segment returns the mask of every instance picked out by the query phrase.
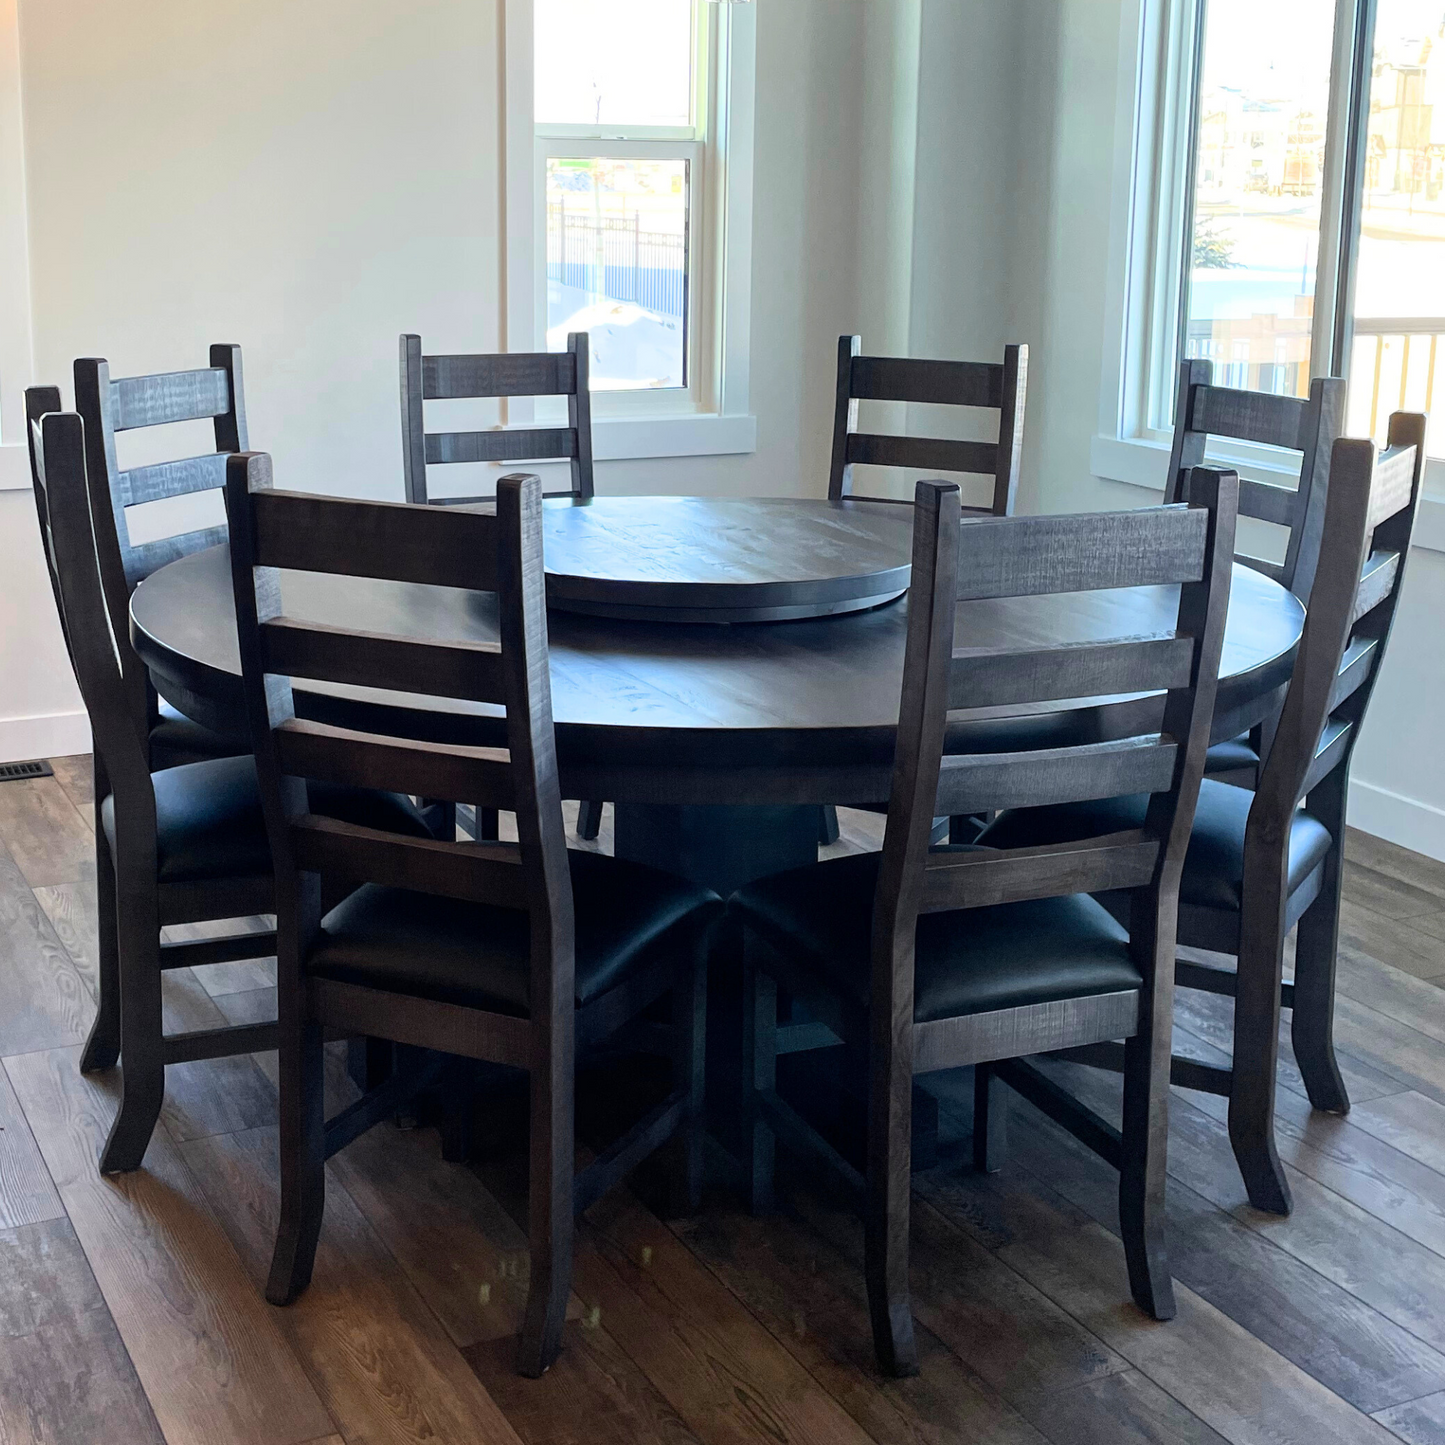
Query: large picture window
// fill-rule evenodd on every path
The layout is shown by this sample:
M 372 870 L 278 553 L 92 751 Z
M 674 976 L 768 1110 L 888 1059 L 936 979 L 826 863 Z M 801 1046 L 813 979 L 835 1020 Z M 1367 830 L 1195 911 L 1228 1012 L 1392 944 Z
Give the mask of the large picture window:
M 1382 440 L 1391 410 L 1413 408 L 1431 412 L 1430 454 L 1445 453 L 1445 205 L 1445 4 L 1432 0 L 1173 0 L 1162 7 L 1143 7 L 1142 62 L 1158 79 L 1140 91 L 1156 105 L 1136 116 L 1131 266 L 1115 435 L 1157 444 L 1173 427 L 1174 373 L 1180 358 L 1207 358 L 1223 385 L 1303 397 L 1314 375 L 1345 375 L 1349 381 L 1347 430 Z

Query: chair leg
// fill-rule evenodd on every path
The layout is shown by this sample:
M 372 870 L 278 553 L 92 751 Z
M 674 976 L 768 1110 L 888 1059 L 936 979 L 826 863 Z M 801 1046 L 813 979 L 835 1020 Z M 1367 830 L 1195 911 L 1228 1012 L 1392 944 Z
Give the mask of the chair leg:
M 576 832 L 579 839 L 590 841 L 595 840 L 599 835 L 602 818 L 603 803 L 583 800 L 579 805 L 579 812 Z
M 363 1093 L 369 1093 L 388 1079 L 394 1069 L 394 1046 L 391 1041 L 378 1038 L 358 1036 L 347 1040 L 347 1071 L 354 1084 Z
M 751 941 L 744 939 L 742 1019 L 742 1071 L 744 1095 L 744 1149 L 745 1187 L 748 1209 L 755 1217 L 773 1212 L 776 1138 L 760 1112 L 757 1097 L 776 1088 L 777 992 L 775 979 L 756 966 Z
M 96 1015 L 81 1055 L 80 1070 L 86 1073 L 113 1067 L 120 1054 L 120 953 L 118 931 L 116 879 L 110 849 L 104 831 L 97 822 L 95 830 L 98 928 L 98 994 Z
M 447 1061 L 442 1070 L 440 1138 L 442 1160 L 451 1163 L 465 1163 L 471 1156 L 474 1081 L 478 1067 L 469 1059 L 454 1057 Z
M 1008 1103 L 1005 1093 L 1006 1087 L 989 1063 L 975 1065 L 974 1091 L 973 1140 L 972 1146 L 974 1167 L 978 1172 L 993 1173 L 1000 1171 L 1007 1149 L 1006 1124 Z
M 891 1018 L 881 1024 L 875 1017 L 870 1063 L 867 1189 L 865 1208 L 865 1277 L 877 1359 L 883 1374 L 899 1378 L 918 1374 L 919 1366 L 911 1307 L 909 1271 L 911 1185 L 912 1071 L 911 1048 L 896 1036 L 900 1031 Z M 912 1033 L 910 1017 L 902 1025 Z
M 530 1074 L 530 1112 L 531 1116 L 529 1200 L 530 1285 L 518 1356 L 518 1372 L 533 1379 L 545 1373 L 559 1355 L 566 1308 L 571 1288 L 574 1223 L 574 1023 L 571 998 L 564 1001 L 568 1017 L 538 1022 L 540 1059 Z
M 834 805 L 822 805 L 820 809 L 819 832 L 819 846 L 830 846 L 838 842 L 840 833 L 837 809 Z
M 696 1214 L 702 1203 L 705 1118 L 707 935 L 697 944 L 693 962 L 674 990 L 673 1007 L 674 1050 L 674 1087 L 688 1090 L 687 1114 L 676 1141 L 677 1160 L 672 1187 L 672 1211 L 681 1218 Z
M 1253 884 L 1245 893 L 1237 968 L 1233 1049 L 1228 1118 L 1230 1140 L 1252 1204 L 1263 1211 L 1284 1215 L 1292 1209 L 1291 1193 L 1276 1148 L 1274 1120 L 1283 942 L 1283 902 L 1280 883 L 1265 869 L 1256 869 L 1252 878 L 1248 854 L 1245 875 Z
M 1162 1029 L 1147 1027 L 1125 1043 L 1122 1158 L 1119 1188 L 1120 1221 L 1132 1296 L 1140 1308 L 1157 1320 L 1172 1319 L 1177 1310 L 1165 1245 L 1166 1176 L 1171 1033 L 1167 1025 Z
M 160 926 L 153 885 L 134 892 L 118 887 L 117 936 L 120 982 L 119 995 L 120 1041 L 123 1062 L 120 1106 L 101 1153 L 99 1167 L 103 1174 L 129 1172 L 141 1165 L 163 1103 L 165 1078 L 160 958 Z
M 1291 1037 L 1296 1059 L 1314 1109 L 1341 1114 L 1349 1112 L 1350 1100 L 1335 1057 L 1334 1038 L 1335 985 L 1342 876 L 1342 843 L 1338 840 L 1324 862 L 1324 875 L 1319 895 L 1300 918 L 1297 931 Z M 1346 772 L 1341 766 L 1312 794 L 1308 805 L 1340 841 L 1343 837 Z
M 281 1191 L 278 1230 L 265 1295 L 271 1304 L 286 1305 L 294 1301 L 309 1285 L 324 1211 L 325 1188 L 323 1046 L 323 1030 L 318 1023 L 298 1017 L 281 1022 L 278 1058 L 280 1073 L 279 1106 L 280 1139 L 279 1148 Z

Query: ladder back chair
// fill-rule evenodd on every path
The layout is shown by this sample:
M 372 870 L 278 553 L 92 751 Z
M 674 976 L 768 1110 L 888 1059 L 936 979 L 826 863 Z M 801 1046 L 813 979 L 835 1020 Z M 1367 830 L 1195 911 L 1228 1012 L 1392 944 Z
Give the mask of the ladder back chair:
M 980 511 L 998 516 L 1013 514 L 1022 452 L 1028 357 L 1027 345 L 1007 345 L 1002 364 L 862 356 L 861 336 L 842 336 L 839 340 L 835 422 L 829 484 L 830 500 L 853 496 L 852 468 L 862 464 L 985 475 L 994 479 L 990 507 L 962 509 L 965 514 Z M 859 433 L 859 402 L 864 400 L 921 403 L 993 410 L 999 412 L 999 431 L 996 443 Z
M 1229 1098 L 1229 1136 L 1253 1205 L 1285 1215 L 1293 1202 L 1275 1145 L 1274 1108 L 1281 1008 L 1292 1009 L 1291 1034 L 1296 1058 L 1314 1108 L 1343 1114 L 1351 1105 L 1334 1054 L 1333 1020 L 1344 836 L 1350 760 L 1387 645 L 1399 597 L 1423 478 L 1425 417 L 1395 413 L 1382 457 L 1368 441 L 1341 439 L 1333 444 L 1328 498 L 1303 637 L 1270 750 L 1253 793 L 1208 778 L 1203 785 L 1182 876 L 1179 939 L 1182 946 L 1233 956 L 1232 966 L 1179 959 L 1177 985 L 1234 997 L 1233 1052 L 1228 1068 L 1177 1057 L 1173 1062 L 1174 1082 Z M 1144 804 L 1139 797 L 1001 816 L 980 841 L 1012 846 L 1057 845 L 1077 833 L 1133 825 Z M 1295 979 L 1282 983 L 1285 938 L 1296 925 Z M 1088 1050 L 1078 1061 L 1116 1068 L 1122 1063 L 1117 1049 Z M 1117 915 L 1123 900 L 1105 899 Z
M 492 500 L 487 497 L 432 497 L 428 491 L 428 466 L 460 463 L 568 460 L 571 472 L 570 490 L 545 495 L 589 499 L 594 493 L 589 377 L 589 339 L 587 333 L 572 333 L 565 352 L 438 355 L 423 355 L 420 335 L 403 334 L 400 339 L 404 477 L 407 502 L 445 506 L 472 505 Z M 569 400 L 566 426 L 428 433 L 424 425 L 424 402 L 438 400 L 534 397 L 563 395 Z
M 145 669 L 129 648 L 129 599 L 138 584 L 164 564 L 225 541 L 225 526 L 213 525 L 137 543 L 131 538 L 130 508 L 223 488 L 226 456 L 248 446 L 240 347 L 227 344 L 211 345 L 208 367 L 194 370 L 114 379 L 104 358 L 79 358 L 73 366 L 76 410 L 85 422 L 86 460 L 107 610 L 122 648 L 122 664 L 131 704 L 146 722 L 155 762 L 184 762 L 239 753 L 244 745 L 206 729 L 156 697 Z M 213 423 L 215 450 L 202 455 L 121 469 L 117 456 L 116 434 L 142 428 L 208 419 Z
M 328 1026 L 531 1072 L 530 1287 L 518 1362 L 522 1373 L 540 1375 L 556 1358 L 570 1288 L 573 1218 L 669 1138 L 680 1146 L 679 1198 L 694 1206 L 700 1189 L 706 945 L 721 904 L 716 895 L 663 872 L 565 847 L 551 711 L 538 477 L 509 475 L 499 482 L 496 513 L 441 513 L 423 506 L 338 500 L 272 489 L 270 459 L 256 453 L 232 459 L 228 490 L 235 595 L 246 696 L 276 864 L 282 1212 L 266 1296 L 276 1304 L 292 1301 L 308 1284 L 323 1212 L 324 1158 L 388 1115 L 418 1078 L 401 1072 L 329 1122 L 323 1116 L 321 1044 Z M 278 567 L 496 592 L 499 643 L 449 643 L 335 630 L 285 616 L 277 582 Z M 574 1176 L 574 1058 L 576 1049 L 602 1040 L 670 993 L 674 1089 L 639 1124 Z M 325 679 L 506 705 L 507 747 L 454 747 L 301 721 L 293 715 L 292 678 Z M 519 843 L 419 840 L 313 817 L 308 805 L 303 779 L 370 784 L 515 811 Z M 366 883 L 337 909 L 323 915 L 317 876 L 337 869 Z
M 1235 515 L 1235 476 L 1200 471 L 1189 504 L 1113 514 L 961 520 L 956 485 L 921 481 L 916 490 L 912 588 L 891 801 L 882 852 L 829 861 L 750 883 L 729 904 L 745 935 L 744 1078 L 749 1087 L 747 1164 L 754 1209 L 769 1208 L 775 1138 L 830 1162 L 864 1213 L 868 1299 L 879 1362 L 888 1374 L 917 1371 L 908 1288 L 911 1087 L 916 1073 L 976 1065 L 975 1162 L 991 1169 L 1003 1138 L 999 1085 L 1011 1085 L 1119 1169 L 1122 1230 L 1133 1297 L 1161 1320 L 1175 1311 L 1162 1240 L 1175 922 L 1179 876 L 1208 738 L 1228 601 Z M 955 605 L 963 600 L 1172 585 L 1180 587 L 1176 625 L 1165 633 L 1078 645 L 982 650 L 954 645 Z M 866 1173 L 857 1173 L 776 1093 L 777 990 L 780 984 L 868 1064 L 870 1084 Z M 1160 730 L 1149 735 L 995 754 L 943 755 L 947 712 L 1134 691 L 1165 692 Z M 935 816 L 992 810 L 1031 800 L 1106 797 L 1123 785 L 1150 795 L 1145 817 L 1130 830 L 1107 829 L 1063 846 L 1014 850 L 929 846 Z M 1128 1040 L 1122 1133 L 1095 1116 L 1019 1056 L 1115 1038 Z M 1086 894 L 1099 887 L 1127 890 L 1132 920 L 1122 927 Z
M 585 500 L 594 496 L 588 333 L 571 333 L 566 352 L 435 355 L 424 355 L 419 334 L 401 334 L 400 361 L 405 497 L 409 503 L 449 506 L 475 505 L 492 501 L 484 496 L 432 497 L 428 488 L 428 465 L 567 459 L 571 472 L 571 489 L 544 495 Z M 424 415 L 426 401 L 567 396 L 568 420 L 566 427 L 426 433 Z M 602 803 L 583 801 L 579 814 L 578 835 L 595 840 L 600 830 Z M 493 810 L 476 809 L 476 838 L 495 841 L 499 822 Z
M 1241 479 L 1239 515 L 1282 527 L 1287 533 L 1283 560 L 1275 561 L 1238 551 L 1235 559 L 1281 583 L 1303 601 L 1308 597 L 1318 559 L 1333 445 L 1343 432 L 1347 383 L 1341 378 L 1313 378 L 1308 399 L 1214 386 L 1212 363 L 1195 359 L 1180 364 L 1166 502 L 1184 500 L 1190 469 L 1205 464 L 1210 437 L 1270 446 L 1301 454 L 1298 486 Z M 1214 745 L 1206 761 L 1207 775 L 1253 788 L 1271 728 L 1263 724 L 1244 736 Z
M 83 421 L 74 413 L 42 413 L 34 451 L 34 491 L 51 583 L 99 758 L 96 829 L 100 988 L 97 1015 L 80 1060 L 83 1072 L 123 1063 L 122 1102 L 100 1157 L 103 1173 L 121 1172 L 140 1166 L 163 1101 L 165 1068 L 171 1064 L 242 1054 L 276 1047 L 274 1023 L 224 1027 L 166 1036 L 163 1031 L 161 974 L 166 970 L 271 956 L 276 948 L 275 932 L 247 932 L 179 944 L 160 940 L 165 925 L 249 917 L 274 911 L 274 886 L 253 760 L 248 756 L 211 760 L 154 771 L 128 705 L 120 659 L 106 611 L 86 476 Z M 423 831 L 420 818 L 404 799 L 334 790 L 314 798 L 318 809 L 363 821 Z M 38 410 L 49 398 L 31 399 Z

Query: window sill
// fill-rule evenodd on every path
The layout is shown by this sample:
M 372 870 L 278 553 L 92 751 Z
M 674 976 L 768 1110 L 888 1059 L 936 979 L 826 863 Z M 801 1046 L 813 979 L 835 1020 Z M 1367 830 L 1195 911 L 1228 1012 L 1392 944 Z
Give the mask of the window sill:
M 1096 477 L 1128 484 L 1162 495 L 1168 471 L 1169 448 L 1161 443 L 1138 438 L 1127 439 L 1098 435 L 1093 438 L 1090 451 L 1090 470 Z M 1445 459 L 1428 458 L 1426 471 L 1426 493 L 1422 497 L 1413 540 L 1413 546 L 1445 553 Z M 1249 467 L 1254 474 L 1264 470 L 1256 462 Z
M 755 416 L 706 414 L 659 417 L 635 417 L 594 418 L 592 430 L 594 458 L 598 462 L 753 453 L 757 445 L 757 422 Z

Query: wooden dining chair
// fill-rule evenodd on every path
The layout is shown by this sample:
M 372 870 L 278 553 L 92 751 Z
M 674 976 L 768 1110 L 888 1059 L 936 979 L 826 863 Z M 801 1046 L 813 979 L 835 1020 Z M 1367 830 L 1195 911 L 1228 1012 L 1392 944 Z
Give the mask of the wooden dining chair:
M 420 335 L 404 333 L 400 339 L 401 395 L 405 497 L 410 503 L 450 506 L 490 503 L 487 496 L 434 497 L 428 489 L 428 466 L 457 463 L 568 460 L 572 487 L 543 495 L 587 500 L 594 495 L 588 333 L 571 333 L 566 352 L 435 355 L 424 355 Z M 563 426 L 429 433 L 424 429 L 426 401 L 566 396 L 569 421 Z M 578 835 L 590 841 L 600 832 L 602 803 L 584 800 L 579 810 Z M 499 822 L 490 811 L 477 809 L 476 837 L 495 841 Z
M 537 1376 L 556 1358 L 570 1288 L 573 1218 L 670 1137 L 680 1142 L 679 1204 L 693 1207 L 700 1191 L 706 946 L 722 904 L 715 894 L 658 870 L 565 846 L 550 698 L 539 478 L 513 475 L 499 481 L 496 514 L 438 512 L 422 506 L 340 500 L 272 490 L 270 458 L 255 454 L 233 459 L 228 486 L 235 598 L 245 690 L 276 867 L 279 946 L 281 1220 L 266 1296 L 278 1305 L 293 1300 L 309 1281 L 322 1214 L 325 1158 L 392 1111 L 405 1081 L 400 1074 L 328 1122 L 323 1117 L 321 1033 L 331 1027 L 531 1071 L 530 1288 L 519 1356 L 521 1372 Z M 497 593 L 500 643 L 443 643 L 312 626 L 285 615 L 277 588 L 278 567 Z M 574 1056 L 671 994 L 673 1089 L 642 1121 L 574 1176 Z M 292 678 L 329 680 L 506 706 L 506 748 L 449 746 L 299 721 L 293 711 Z M 515 811 L 519 843 L 427 841 L 316 818 L 307 804 L 303 779 L 366 784 Z M 338 908 L 323 916 L 317 878 L 334 869 L 368 882 Z
M 277 944 L 274 932 L 247 932 L 180 944 L 161 941 L 163 926 L 249 917 L 274 910 L 274 887 L 254 763 L 250 756 L 208 760 L 155 771 L 126 695 L 120 649 L 108 621 L 86 476 L 83 421 L 76 413 L 41 411 L 34 457 L 34 493 L 53 593 L 94 739 L 97 766 L 97 876 L 100 988 L 96 1018 L 81 1057 L 83 1072 L 123 1063 L 122 1101 L 99 1160 L 102 1173 L 139 1168 L 163 1101 L 166 1066 L 275 1048 L 274 1024 L 223 1027 L 167 1036 L 163 1033 L 161 975 L 171 969 L 271 956 Z M 317 809 L 356 821 L 425 831 L 415 810 L 404 799 L 332 788 L 316 794 Z M 48 397 L 30 400 L 38 410 Z
M 855 464 L 984 475 L 994 479 L 989 508 L 961 507 L 962 514 L 1013 515 L 1022 453 L 1028 362 L 1028 345 L 1007 345 L 1002 364 L 862 356 L 862 337 L 844 335 L 839 338 L 835 420 L 828 495 L 833 500 L 854 496 L 852 471 Z M 859 433 L 859 402 L 866 400 L 943 405 L 998 411 L 998 439 L 992 443 Z M 825 846 L 836 842 L 840 833 L 835 805 L 821 808 L 819 842 Z M 950 836 L 958 840 L 977 831 L 978 823 L 959 818 L 950 822 Z M 862 498 L 866 500 L 901 501 L 895 498 Z
M 226 540 L 224 525 L 209 525 L 140 542 L 131 540 L 132 508 L 222 488 L 226 455 L 248 446 L 240 347 L 227 344 L 211 345 L 208 367 L 195 370 L 113 379 L 106 359 L 80 357 L 73 366 L 76 410 L 85 422 L 86 458 L 106 605 L 117 637 L 129 637 L 129 598 L 137 585 L 164 564 Z M 205 728 L 158 698 L 145 668 L 127 647 L 122 656 L 127 695 L 148 732 L 154 766 L 238 755 L 246 745 Z M 117 455 L 117 433 L 208 418 L 212 423 L 216 450 L 187 458 L 121 469 Z
M 907 642 L 891 797 L 882 852 L 836 859 L 760 880 L 738 891 L 728 905 L 745 934 L 744 1069 L 749 1095 L 747 1165 L 754 1210 L 770 1207 L 775 1139 L 828 1161 L 864 1213 L 869 1307 L 880 1366 L 891 1375 L 917 1372 L 908 1287 L 911 1099 L 914 1075 L 971 1064 L 977 1068 L 975 1162 L 992 1168 L 1001 1139 L 1000 1084 L 1014 1087 L 1120 1170 L 1120 1215 L 1131 1289 L 1141 1308 L 1163 1320 L 1175 1312 L 1163 1238 L 1175 918 L 1179 876 L 1208 738 L 1228 602 L 1237 486 L 1234 475 L 1200 471 L 1188 505 L 1112 514 L 961 520 L 956 484 L 918 482 Z M 1076 645 L 981 650 L 955 644 L 955 604 L 969 600 L 1178 584 L 1177 627 L 1159 635 Z M 870 1079 L 866 1173 L 858 1174 L 776 1091 L 779 985 L 867 1064 Z M 1166 692 L 1160 731 L 1148 735 L 992 754 L 943 755 L 947 712 L 1154 689 Z M 1105 829 L 1066 846 L 1018 850 L 930 845 L 934 818 L 1031 802 L 1107 796 L 1125 785 L 1150 795 L 1145 817 L 1128 831 Z M 1127 1039 L 1123 1129 L 1117 1132 L 1020 1058 L 1084 1043 Z M 1133 909 L 1127 926 L 1086 895 L 1099 887 L 1126 889 Z
M 834 500 L 854 496 L 852 471 L 855 464 L 906 468 L 915 471 L 979 474 L 993 478 L 992 502 L 986 508 L 962 507 L 964 515 L 980 512 L 997 516 L 1013 515 L 1021 462 L 1029 348 L 1022 344 L 1006 346 L 1002 364 L 863 356 L 861 336 L 839 337 L 836 407 L 828 496 Z M 865 400 L 942 405 L 999 412 L 997 442 L 949 440 L 858 432 L 859 403 Z
M 1278 581 L 1303 601 L 1309 596 L 1319 555 L 1333 444 L 1343 432 L 1347 383 L 1341 378 L 1314 378 L 1308 399 L 1214 386 L 1209 360 L 1181 361 L 1175 411 L 1175 424 L 1165 501 L 1185 500 L 1190 469 L 1204 464 L 1211 437 L 1300 453 L 1298 483 L 1293 486 L 1255 480 L 1240 481 L 1240 516 L 1268 523 L 1285 531 L 1282 560 L 1266 559 L 1253 552 L 1238 551 L 1236 560 Z M 1274 719 L 1245 735 L 1213 745 L 1206 761 L 1206 775 L 1253 788 Z
M 1229 1135 L 1251 1202 L 1259 1209 L 1286 1215 L 1292 1196 L 1275 1145 L 1274 1106 L 1281 1007 L 1292 1010 L 1291 1031 L 1295 1056 L 1314 1108 L 1343 1114 L 1351 1104 L 1335 1059 L 1333 1036 L 1335 976 L 1350 760 L 1387 645 L 1403 579 L 1423 475 L 1425 417 L 1401 413 L 1390 417 L 1387 451 L 1379 459 L 1368 441 L 1340 440 L 1333 444 L 1328 498 L 1302 640 L 1273 742 L 1253 793 L 1205 779 L 1181 876 L 1179 944 L 1231 957 L 1227 965 L 1178 960 L 1177 984 L 1234 998 L 1233 1056 L 1228 1068 L 1177 1056 L 1173 1062 L 1174 1082 L 1229 1098 Z M 990 846 L 1055 846 L 1100 829 L 1136 827 L 1146 799 L 1125 797 L 1004 814 L 979 839 Z M 1298 923 L 1294 982 L 1282 983 L 1285 938 Z M 1080 1062 L 1118 1068 L 1123 1062 L 1117 1048 L 1078 1055 Z M 1111 910 L 1122 915 L 1124 899 L 1104 898 Z

